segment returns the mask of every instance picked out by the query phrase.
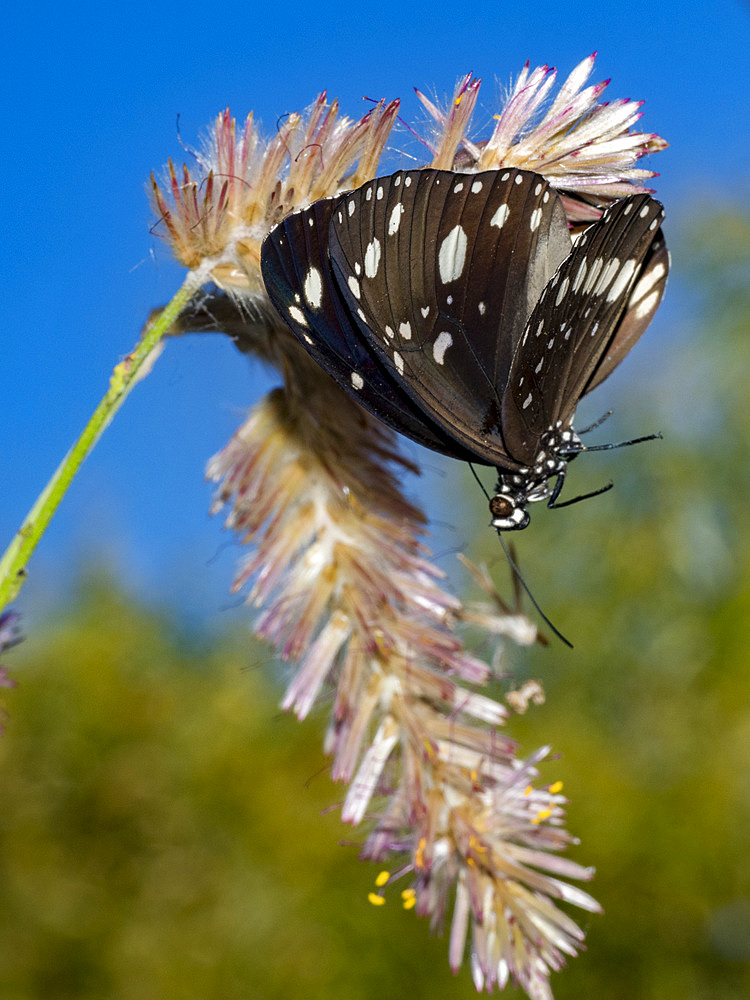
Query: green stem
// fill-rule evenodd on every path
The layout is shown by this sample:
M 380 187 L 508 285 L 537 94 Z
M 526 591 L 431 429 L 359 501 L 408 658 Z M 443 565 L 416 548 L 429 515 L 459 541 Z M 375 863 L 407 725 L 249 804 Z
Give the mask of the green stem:
M 190 272 L 172 300 L 146 328 L 134 351 L 114 368 L 108 390 L 94 412 L 81 435 L 65 457 L 32 507 L 0 562 L 0 611 L 16 597 L 26 578 L 26 565 L 83 461 L 92 449 L 138 380 L 149 372 L 149 367 L 143 368 L 145 362 L 156 359 L 152 355 L 173 323 L 205 280 L 202 270 Z

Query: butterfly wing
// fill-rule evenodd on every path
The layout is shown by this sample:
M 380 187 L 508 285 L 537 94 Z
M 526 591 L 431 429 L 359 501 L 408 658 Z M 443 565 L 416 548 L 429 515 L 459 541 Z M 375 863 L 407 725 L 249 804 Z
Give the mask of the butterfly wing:
M 629 299 L 612 339 L 593 372 L 584 390 L 585 395 L 604 381 L 619 364 L 643 334 L 653 318 L 663 298 L 670 266 L 670 257 L 663 234 L 660 229 L 646 255 Z
M 664 215 L 662 206 L 647 195 L 635 195 L 614 203 L 579 239 L 573 250 L 546 287 L 516 348 L 502 405 L 502 421 L 508 449 L 515 459 L 525 465 L 534 465 L 542 434 L 558 425 L 569 427 L 580 398 L 612 372 L 643 332 L 662 296 L 666 277 L 666 249 L 659 229 Z
M 544 286 L 572 248 L 561 200 L 539 175 L 515 169 L 466 174 L 427 169 L 401 172 L 372 181 L 341 199 L 332 215 L 329 244 L 333 272 L 350 313 L 381 362 L 420 408 L 478 460 L 515 469 L 516 465 L 505 448 L 500 420 L 501 401 L 515 345 Z
M 308 353 L 339 385 L 361 404 L 390 426 L 429 448 L 466 460 L 472 457 L 439 428 L 401 389 L 371 350 L 352 319 L 332 276 L 328 254 L 329 225 L 336 199 L 326 199 L 315 203 L 306 210 L 291 214 L 272 230 L 262 245 L 261 268 L 265 285 L 274 307 Z

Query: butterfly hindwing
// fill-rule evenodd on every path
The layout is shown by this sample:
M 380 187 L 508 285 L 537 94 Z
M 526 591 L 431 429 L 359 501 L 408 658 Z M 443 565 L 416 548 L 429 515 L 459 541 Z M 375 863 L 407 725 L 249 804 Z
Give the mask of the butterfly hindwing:
M 586 385 L 585 393 L 590 392 L 610 375 L 640 338 L 652 320 L 663 298 L 670 266 L 670 259 L 663 234 L 660 230 L 646 255 L 624 312 L 618 324 L 615 334 Z
M 512 468 L 516 465 L 507 454 L 500 426 L 501 401 L 515 344 L 545 284 L 572 247 L 560 199 L 539 175 L 513 169 L 466 175 L 427 169 L 401 172 L 373 181 L 341 199 L 332 217 L 329 244 L 333 270 L 348 309 L 384 365 L 415 402 L 480 461 Z

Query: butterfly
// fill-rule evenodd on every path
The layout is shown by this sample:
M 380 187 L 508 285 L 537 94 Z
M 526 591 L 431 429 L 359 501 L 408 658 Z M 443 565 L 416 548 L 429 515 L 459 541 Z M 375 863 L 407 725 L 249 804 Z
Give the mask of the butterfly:
M 670 262 L 661 228 L 664 208 L 647 194 L 635 194 L 614 203 L 579 236 L 571 236 L 561 198 L 541 175 L 513 168 L 466 174 L 423 168 L 377 178 L 348 194 L 320 201 L 283 219 L 265 238 L 260 256 L 264 283 L 275 308 L 311 356 L 355 399 L 395 430 L 438 452 L 496 468 L 499 480 L 490 504 L 492 525 L 500 531 L 524 528 L 529 522 L 528 504 L 543 500 L 556 507 L 569 461 L 586 448 L 572 426 L 577 403 L 613 371 L 645 331 L 663 297 Z

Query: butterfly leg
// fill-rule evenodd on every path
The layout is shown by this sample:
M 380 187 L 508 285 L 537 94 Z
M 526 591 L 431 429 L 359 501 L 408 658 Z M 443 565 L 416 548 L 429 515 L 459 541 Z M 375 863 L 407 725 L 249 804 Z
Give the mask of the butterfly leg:
M 559 509 L 602 494 L 613 488 L 613 482 L 611 481 L 601 488 L 560 503 L 555 502 L 560 491 L 561 487 L 559 475 L 558 480 L 548 503 L 547 506 L 551 508 Z

